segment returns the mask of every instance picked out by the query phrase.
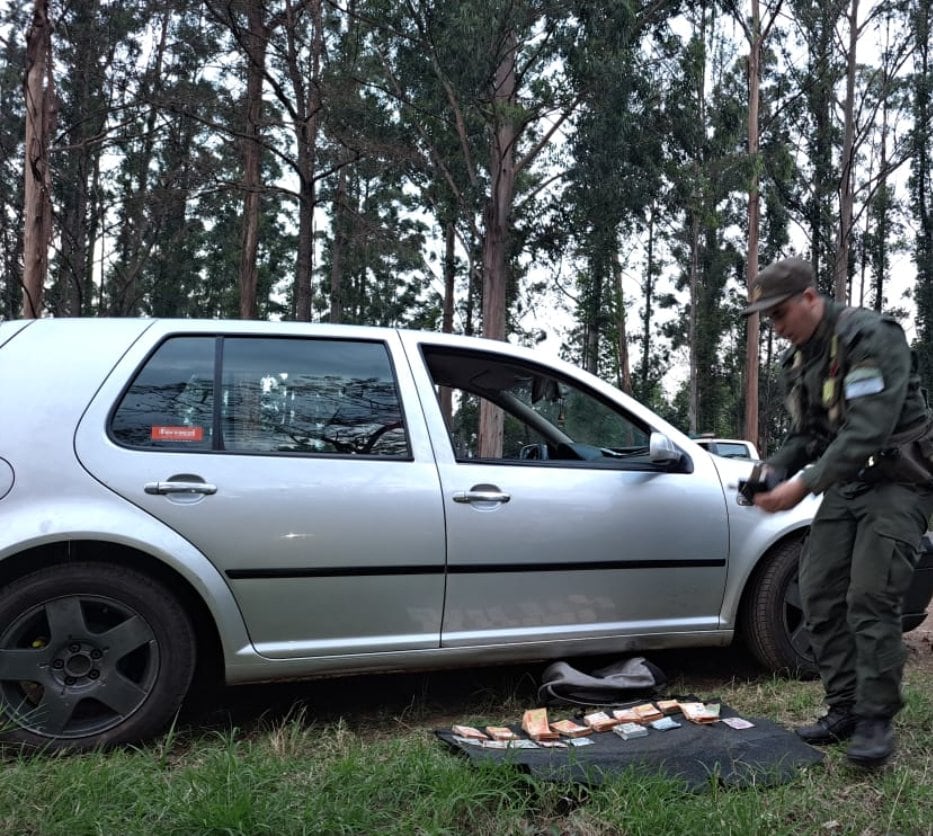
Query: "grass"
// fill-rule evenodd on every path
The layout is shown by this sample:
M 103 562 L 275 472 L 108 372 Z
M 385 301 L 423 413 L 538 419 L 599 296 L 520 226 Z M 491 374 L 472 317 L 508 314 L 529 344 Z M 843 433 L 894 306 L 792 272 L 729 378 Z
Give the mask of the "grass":
M 0 834 L 319 834 L 576 834 L 597 836 L 603 834 L 932 834 L 933 826 L 933 664 L 908 666 L 906 707 L 898 717 L 899 753 L 891 765 L 872 773 L 848 766 L 842 745 L 828 748 L 826 760 L 785 785 L 687 793 L 671 781 L 627 773 L 593 788 L 540 782 L 506 766 L 478 767 L 448 753 L 430 731 L 454 723 L 513 723 L 521 710 L 534 704 L 534 677 L 528 670 L 504 669 L 422 677 L 373 677 L 303 686 L 316 697 L 295 698 L 300 691 L 272 686 L 248 690 L 243 705 L 183 719 L 169 735 L 144 747 L 81 755 L 7 758 L 0 773 Z M 788 726 L 812 719 L 821 710 L 819 684 L 748 675 L 732 676 L 726 661 L 724 671 L 684 670 L 672 679 L 668 691 L 719 698 L 747 716 L 765 716 Z

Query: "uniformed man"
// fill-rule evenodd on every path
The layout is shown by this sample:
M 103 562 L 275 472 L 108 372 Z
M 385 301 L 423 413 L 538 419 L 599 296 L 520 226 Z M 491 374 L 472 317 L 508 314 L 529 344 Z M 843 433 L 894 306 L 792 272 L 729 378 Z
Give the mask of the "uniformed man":
M 810 263 L 790 257 L 766 267 L 753 281 L 746 315 L 760 311 L 792 346 L 782 359 L 782 374 L 792 426 L 782 446 L 765 464 L 790 476 L 771 490 L 754 496 L 757 507 L 773 513 L 795 507 L 807 494 L 824 494 L 800 560 L 800 590 L 805 621 L 824 687 L 828 711 L 813 724 L 797 730 L 798 736 L 815 745 L 851 739 L 846 756 L 861 767 L 884 764 L 895 748 L 892 719 L 902 706 L 901 679 L 906 653 L 902 639 L 900 603 L 910 583 L 933 506 L 930 472 L 906 453 L 918 439 L 929 439 L 930 419 L 912 355 L 901 327 L 893 320 L 862 308 L 848 308 L 818 293 Z

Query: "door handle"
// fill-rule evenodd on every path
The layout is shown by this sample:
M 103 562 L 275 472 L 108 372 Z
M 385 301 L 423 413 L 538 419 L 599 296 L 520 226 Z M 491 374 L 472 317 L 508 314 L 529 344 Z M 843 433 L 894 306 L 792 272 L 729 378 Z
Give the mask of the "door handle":
M 458 491 L 453 494 L 453 501 L 459 503 L 475 503 L 479 502 L 506 503 L 510 501 L 510 494 L 501 491 L 493 486 L 478 486 L 467 491 Z
M 156 495 L 198 494 L 205 495 L 213 495 L 218 491 L 215 485 L 202 481 L 176 481 L 171 480 L 167 481 L 148 482 L 144 486 L 145 494 Z

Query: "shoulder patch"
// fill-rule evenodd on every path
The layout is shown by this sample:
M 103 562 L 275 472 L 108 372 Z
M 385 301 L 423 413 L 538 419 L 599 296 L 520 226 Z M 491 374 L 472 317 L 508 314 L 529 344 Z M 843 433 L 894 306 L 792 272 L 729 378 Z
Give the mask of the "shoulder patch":
M 846 400 L 851 400 L 868 395 L 877 394 L 884 391 L 885 383 L 881 369 L 873 366 L 860 366 L 851 370 L 845 377 L 843 383 L 844 396 Z

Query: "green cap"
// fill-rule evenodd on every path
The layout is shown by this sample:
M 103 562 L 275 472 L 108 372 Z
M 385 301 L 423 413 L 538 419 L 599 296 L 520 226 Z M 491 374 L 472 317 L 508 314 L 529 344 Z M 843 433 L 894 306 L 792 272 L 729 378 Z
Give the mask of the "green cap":
M 773 263 L 760 272 L 752 282 L 749 295 L 750 303 L 742 312 L 745 316 L 774 307 L 809 287 L 815 287 L 815 277 L 813 269 L 809 262 L 797 257 L 791 257 Z

